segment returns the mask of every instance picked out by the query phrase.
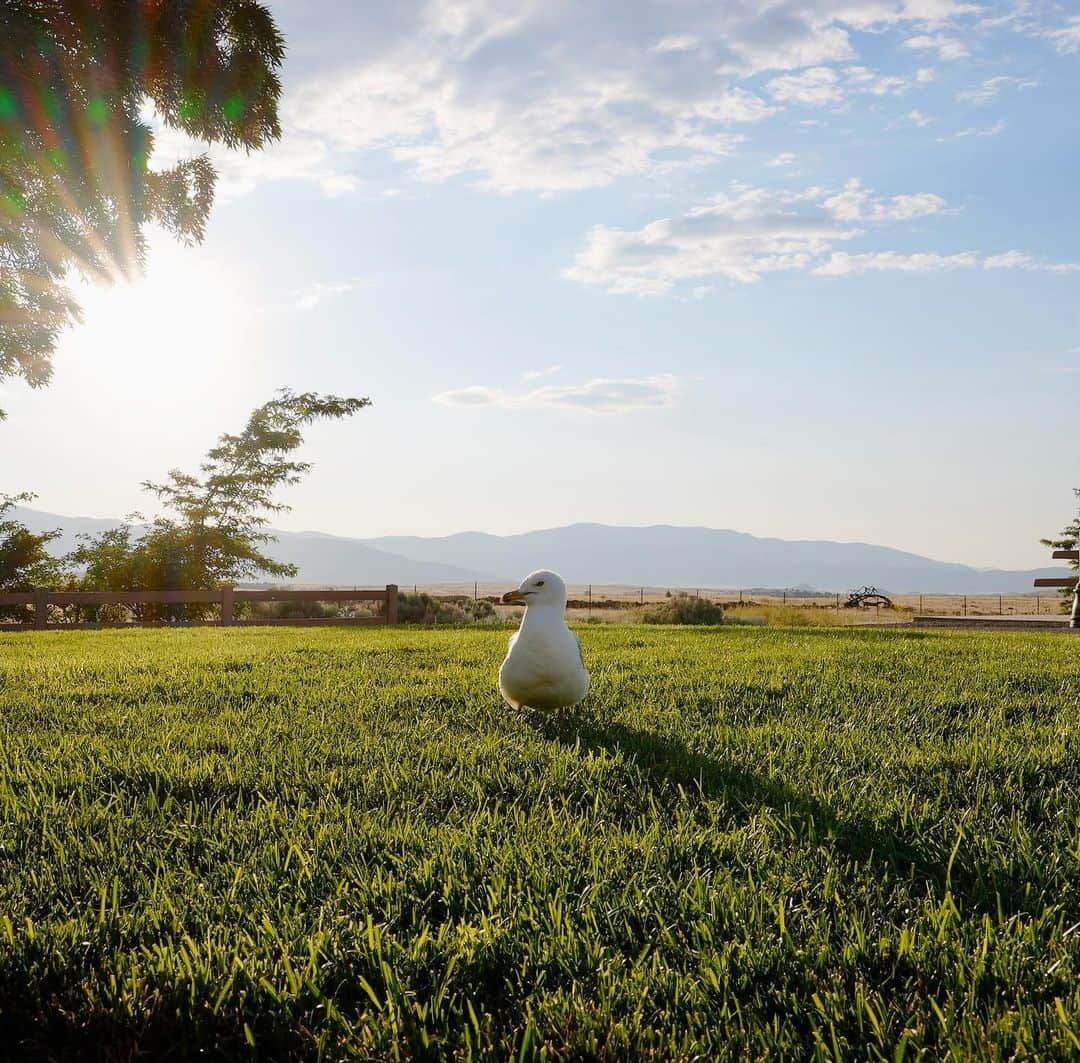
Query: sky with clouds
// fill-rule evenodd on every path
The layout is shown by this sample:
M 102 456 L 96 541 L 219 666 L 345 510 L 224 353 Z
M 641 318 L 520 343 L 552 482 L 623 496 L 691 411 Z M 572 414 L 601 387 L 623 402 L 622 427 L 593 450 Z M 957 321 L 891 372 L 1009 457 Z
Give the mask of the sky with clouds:
M 710 525 L 781 537 L 872 541 L 981 565 L 1019 567 L 1046 563 L 1037 539 L 1070 519 L 1080 478 L 1073 428 L 1080 391 L 1080 219 L 1075 204 L 1079 157 L 1080 13 L 1070 4 L 944 0 L 523 0 L 270 0 L 288 42 L 281 142 L 256 155 L 211 151 L 220 172 L 218 199 L 204 246 L 183 250 L 155 237 L 146 280 L 132 289 L 86 292 L 86 322 L 63 339 L 52 387 L 39 393 L 5 382 L 5 490 L 37 490 L 41 509 L 100 516 L 150 508 L 137 483 L 187 465 L 278 385 L 372 396 L 375 405 L 350 423 L 316 427 L 307 454 L 317 465 L 280 524 L 346 534 L 508 532 L 581 521 Z M 162 163 L 200 149 L 162 129 L 155 154 Z

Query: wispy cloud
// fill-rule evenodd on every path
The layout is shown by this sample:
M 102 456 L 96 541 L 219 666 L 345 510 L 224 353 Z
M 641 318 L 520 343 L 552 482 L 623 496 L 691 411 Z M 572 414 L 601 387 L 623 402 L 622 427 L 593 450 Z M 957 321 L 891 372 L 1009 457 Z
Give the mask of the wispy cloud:
M 917 109 L 913 109 L 907 113 L 905 117 L 914 124 L 920 127 L 924 127 L 932 123 L 933 119 Z
M 903 253 L 884 251 L 852 254 L 835 251 L 827 261 L 813 271 L 823 276 L 839 276 L 876 271 L 915 272 L 941 272 L 962 269 L 1005 270 L 1009 269 L 1062 274 L 1080 272 L 1080 263 L 1066 262 L 1059 263 L 1042 260 L 1016 249 L 986 257 L 972 250 L 951 254 L 925 253 Z
M 560 363 L 545 368 L 525 371 L 522 375 L 524 380 L 529 381 L 539 379 L 553 375 L 561 371 L 563 367 Z
M 512 409 L 543 408 L 574 410 L 599 414 L 617 414 L 652 408 L 661 408 L 673 405 L 678 387 L 677 378 L 668 373 L 636 378 L 596 378 L 577 385 L 556 386 L 550 385 L 522 393 L 513 393 L 482 385 L 477 385 L 449 391 L 434 396 L 434 401 L 444 406 L 468 408 L 495 407 Z
M 978 266 L 978 255 L 974 252 L 964 252 L 947 255 L 932 253 L 921 253 L 905 254 L 892 251 L 883 251 L 852 254 L 841 252 L 833 252 L 828 261 L 814 269 L 814 273 L 823 276 L 841 276 L 872 271 L 929 272 L 940 272 L 965 268 L 972 268 Z
M 790 152 L 784 152 L 777 155 L 768 161 L 766 165 L 770 167 L 789 167 L 795 163 L 797 158 L 795 154 Z
M 879 223 L 893 221 L 903 221 L 939 213 L 947 207 L 946 202 L 941 196 L 931 193 L 902 194 L 884 198 L 875 197 L 871 190 L 864 187 L 857 177 L 847 182 L 843 190 L 824 199 L 820 205 L 837 220 L 848 222 L 868 222 Z
M 1035 80 L 1006 75 L 1000 75 L 985 80 L 977 87 L 961 91 L 957 95 L 957 99 L 977 105 L 982 105 L 994 98 L 1005 88 L 1014 87 L 1019 90 L 1038 88 L 1039 82 Z
M 966 57 L 969 53 L 967 46 L 961 40 L 942 34 L 924 34 L 911 37 L 904 41 L 904 46 L 911 49 L 928 51 L 935 51 L 941 60 L 953 60 Z
M 854 178 L 839 192 L 815 187 L 794 193 L 739 185 L 679 218 L 661 218 L 637 230 L 626 231 L 598 225 L 588 232 L 585 245 L 564 275 L 581 283 L 601 286 L 611 293 L 653 295 L 696 287 L 709 278 L 724 277 L 739 283 L 754 283 L 771 272 L 811 270 L 822 265 L 836 245 L 862 235 L 862 225 L 900 222 L 936 213 L 946 208 L 945 200 L 932 192 L 879 197 Z
M 818 66 L 772 78 L 765 87 L 777 103 L 791 103 L 807 106 L 845 105 L 854 95 L 886 96 L 903 94 L 918 84 L 926 84 L 932 77 L 926 77 L 927 71 L 920 70 L 914 79 L 895 75 L 884 75 L 866 66 L 853 65 L 836 68 L 831 66 Z
M 1006 127 L 1006 122 L 999 120 L 987 127 L 970 127 L 962 129 L 952 134 L 951 137 L 943 137 L 937 139 L 941 140 L 969 138 L 970 137 L 993 137 L 999 135 Z
M 296 291 L 294 295 L 293 304 L 297 310 L 311 311 L 321 304 L 364 286 L 368 282 L 363 278 L 350 278 L 327 282 L 316 282 Z
M 1058 51 L 1063 54 L 1075 53 L 1080 52 L 1080 15 L 1074 15 L 1069 18 L 1064 26 L 1054 30 L 1046 31 L 1044 36 L 1053 41 Z
M 828 276 L 842 276 L 873 271 L 941 272 L 959 269 L 1017 269 L 1061 274 L 1078 271 L 1080 264 L 1052 262 L 1016 249 L 988 255 L 970 249 L 958 252 L 874 250 L 849 252 L 837 246 L 866 236 L 871 227 L 901 224 L 943 213 L 949 208 L 943 197 L 929 192 L 879 196 L 854 178 L 838 192 L 816 187 L 793 193 L 741 185 L 680 217 L 658 219 L 637 230 L 628 231 L 598 226 L 588 232 L 585 244 L 563 276 L 580 283 L 599 286 L 613 294 L 659 295 L 668 293 L 688 299 L 708 289 L 704 282 L 719 277 L 743 284 L 755 283 L 770 273 L 792 271 Z

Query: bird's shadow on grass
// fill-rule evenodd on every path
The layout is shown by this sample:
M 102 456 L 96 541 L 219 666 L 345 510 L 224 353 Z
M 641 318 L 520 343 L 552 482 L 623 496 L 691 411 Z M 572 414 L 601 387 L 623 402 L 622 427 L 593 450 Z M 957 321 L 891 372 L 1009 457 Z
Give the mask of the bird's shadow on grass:
M 560 716 L 532 713 L 529 720 L 544 737 L 570 748 L 597 751 L 630 758 L 646 778 L 679 786 L 690 799 L 721 800 L 733 809 L 737 818 L 746 820 L 765 809 L 780 814 L 797 839 L 817 845 L 829 845 L 856 865 L 873 869 L 876 874 L 910 882 L 943 901 L 948 894 L 963 908 L 1012 914 L 1037 908 L 1027 882 L 991 873 L 987 869 L 968 868 L 955 852 L 930 847 L 924 840 L 910 838 L 888 825 L 838 811 L 832 805 L 757 773 L 694 751 L 681 741 L 614 722 L 604 722 L 580 709 Z

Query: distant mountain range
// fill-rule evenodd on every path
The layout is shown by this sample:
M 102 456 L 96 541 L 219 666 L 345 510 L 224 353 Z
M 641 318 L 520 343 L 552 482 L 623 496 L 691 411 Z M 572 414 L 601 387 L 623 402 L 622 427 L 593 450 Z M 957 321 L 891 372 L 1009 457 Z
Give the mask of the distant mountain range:
M 984 570 L 871 544 L 762 538 L 727 530 L 671 526 L 631 527 L 579 524 L 501 537 L 473 531 L 435 538 L 392 536 L 365 539 L 341 537 L 315 532 L 276 532 L 278 540 L 267 552 L 299 566 L 298 583 L 342 585 L 516 583 L 531 570 L 545 566 L 560 572 L 569 583 L 684 588 L 811 587 L 826 591 L 844 591 L 867 583 L 895 593 L 1015 594 L 1031 592 L 1034 578 L 1064 574 L 1061 567 L 1022 571 Z M 64 529 L 55 547 L 58 554 L 71 550 L 79 533 L 98 533 L 121 523 L 115 520 L 67 517 L 19 507 L 13 514 L 33 530 Z

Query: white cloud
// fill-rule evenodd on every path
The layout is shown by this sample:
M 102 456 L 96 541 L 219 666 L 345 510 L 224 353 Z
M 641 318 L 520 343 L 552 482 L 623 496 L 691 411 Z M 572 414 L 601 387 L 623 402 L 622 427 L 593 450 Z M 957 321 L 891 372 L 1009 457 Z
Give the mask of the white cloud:
M 1020 90 L 1029 89 L 1038 87 L 1038 81 L 1006 75 L 1000 75 L 985 80 L 978 86 L 972 89 L 964 90 L 957 94 L 957 99 L 977 105 L 982 105 L 995 97 L 1004 88 L 1014 86 Z
M 974 137 L 991 137 L 999 135 L 1006 127 L 1005 121 L 999 120 L 987 127 L 969 127 L 958 131 L 952 134 L 952 139 L 958 139 Z
M 943 34 L 923 34 L 910 37 L 903 42 L 905 47 L 917 50 L 929 50 L 936 51 L 941 60 L 953 60 L 968 56 L 969 52 L 963 41 Z
M 542 378 L 553 375 L 561 371 L 563 367 L 560 363 L 545 368 L 527 371 L 522 374 L 524 380 L 529 381 Z
M 903 221 L 939 213 L 947 207 L 946 201 L 938 195 L 931 193 L 901 194 L 888 198 L 875 198 L 872 191 L 864 187 L 857 177 L 847 182 L 843 190 L 824 199 L 822 203 L 823 208 L 837 220 L 847 222 L 874 222 Z
M 988 257 L 984 262 L 984 267 L 988 269 L 1032 268 L 1035 262 L 1029 254 L 1014 249 L 1006 252 Z
M 586 244 L 564 276 L 582 283 L 601 286 L 610 292 L 646 295 L 666 292 L 682 284 L 719 276 L 743 283 L 757 282 L 763 273 L 808 268 L 830 249 L 834 242 L 852 238 L 857 231 L 841 227 L 819 212 L 813 215 L 792 209 L 794 198 L 764 189 L 739 187 L 730 195 L 723 194 L 679 219 L 661 218 L 634 232 L 597 226 L 588 232 Z
M 693 35 L 686 34 L 681 36 L 664 37 L 655 44 L 651 50 L 656 53 L 692 51 L 700 47 L 700 41 Z
M 294 87 L 286 106 L 287 125 L 342 155 L 375 151 L 386 153 L 427 182 L 462 176 L 502 192 L 529 190 L 547 193 L 604 186 L 623 176 L 663 173 L 732 152 L 743 137 L 734 127 L 760 121 L 786 102 L 836 102 L 844 91 L 882 95 L 905 91 L 910 79 L 878 74 L 861 67 L 843 67 L 842 85 L 829 88 L 831 64 L 855 59 L 851 32 L 900 28 L 909 33 L 942 25 L 974 9 L 956 0 L 780 0 L 766 7 L 751 0 L 681 0 L 677 3 L 643 0 L 416 0 L 396 6 L 390 19 L 377 2 L 354 17 L 369 20 L 380 46 L 349 66 Z M 772 104 L 746 89 L 744 79 L 769 75 Z
M 789 152 L 784 152 L 777 155 L 765 164 L 770 167 L 788 167 L 792 165 L 796 162 L 796 154 Z
M 861 65 L 848 65 L 839 67 L 820 66 L 773 78 L 767 84 L 767 90 L 777 102 L 813 106 L 839 105 L 848 103 L 853 96 L 861 95 L 884 96 L 904 94 L 916 85 L 927 83 L 922 69 L 914 79 L 893 75 L 883 75 L 872 69 Z
M 920 127 L 924 127 L 932 123 L 933 119 L 927 116 L 917 109 L 912 109 L 905 117 L 914 124 Z
M 852 254 L 834 251 L 827 262 L 813 269 L 816 274 L 824 276 L 840 276 L 871 271 L 938 272 L 963 268 L 973 268 L 978 265 L 978 257 L 973 251 L 949 255 L 930 253 L 903 254 L 891 251 Z
M 643 409 L 673 406 L 678 387 L 678 380 L 668 373 L 637 378 L 596 378 L 577 385 L 547 386 L 516 394 L 481 385 L 452 390 L 434 396 L 434 401 L 444 406 L 459 407 L 544 408 L 564 409 L 595 413 L 623 413 Z
M 1066 54 L 1080 52 L 1080 15 L 1073 15 L 1067 21 L 1065 25 L 1055 30 L 1045 32 L 1045 36 L 1054 42 L 1059 53 Z
M 863 235 L 862 226 L 902 222 L 939 213 L 947 207 L 944 198 L 930 192 L 879 197 L 854 178 L 840 192 L 814 187 L 795 193 L 740 186 L 679 218 L 662 218 L 632 232 L 597 225 L 587 233 L 586 243 L 564 275 L 570 279 L 621 294 L 654 295 L 688 287 L 708 278 L 722 277 L 741 283 L 754 283 L 770 272 L 816 270 L 828 262 L 835 244 Z
M 959 269 L 1020 269 L 1054 273 L 1080 272 L 1080 263 L 1051 263 L 1015 249 L 985 257 L 972 249 L 948 254 L 926 251 L 909 253 L 892 250 L 846 251 L 837 246 L 867 235 L 868 227 L 910 222 L 946 212 L 948 203 L 939 195 L 927 192 L 879 196 L 853 178 L 839 192 L 814 186 L 795 193 L 740 185 L 679 217 L 657 219 L 636 231 L 594 226 L 564 277 L 617 294 L 656 295 L 671 293 L 684 298 L 700 298 L 715 277 L 750 285 L 769 273 L 791 271 L 837 276 L 874 271 L 935 272 Z
M 1017 269 L 1055 273 L 1071 273 L 1080 271 L 1080 263 L 1051 263 L 1039 260 L 1024 252 L 1012 250 L 1004 253 L 983 257 L 973 251 L 945 255 L 934 253 L 921 253 L 907 254 L 890 251 L 853 254 L 834 252 L 826 262 L 813 271 L 819 275 L 840 276 L 871 271 L 930 272 L 983 268 L 987 270 Z
M 815 67 L 796 74 L 778 77 L 768 81 L 768 89 L 773 98 L 781 102 L 792 102 L 810 106 L 816 106 L 843 102 L 843 94 L 839 84 L 839 78 L 835 71 L 828 67 Z
M 1080 271 L 1080 263 L 1068 262 L 1056 263 L 1037 258 L 1027 253 L 1014 249 L 1005 252 L 987 257 L 983 262 L 983 267 L 987 269 L 1019 269 L 1031 272 L 1046 272 L 1062 274 L 1074 273 Z
M 364 286 L 367 282 L 362 278 L 350 278 L 328 282 L 316 282 L 299 290 L 294 293 L 294 305 L 297 310 L 310 311 L 325 302 Z

